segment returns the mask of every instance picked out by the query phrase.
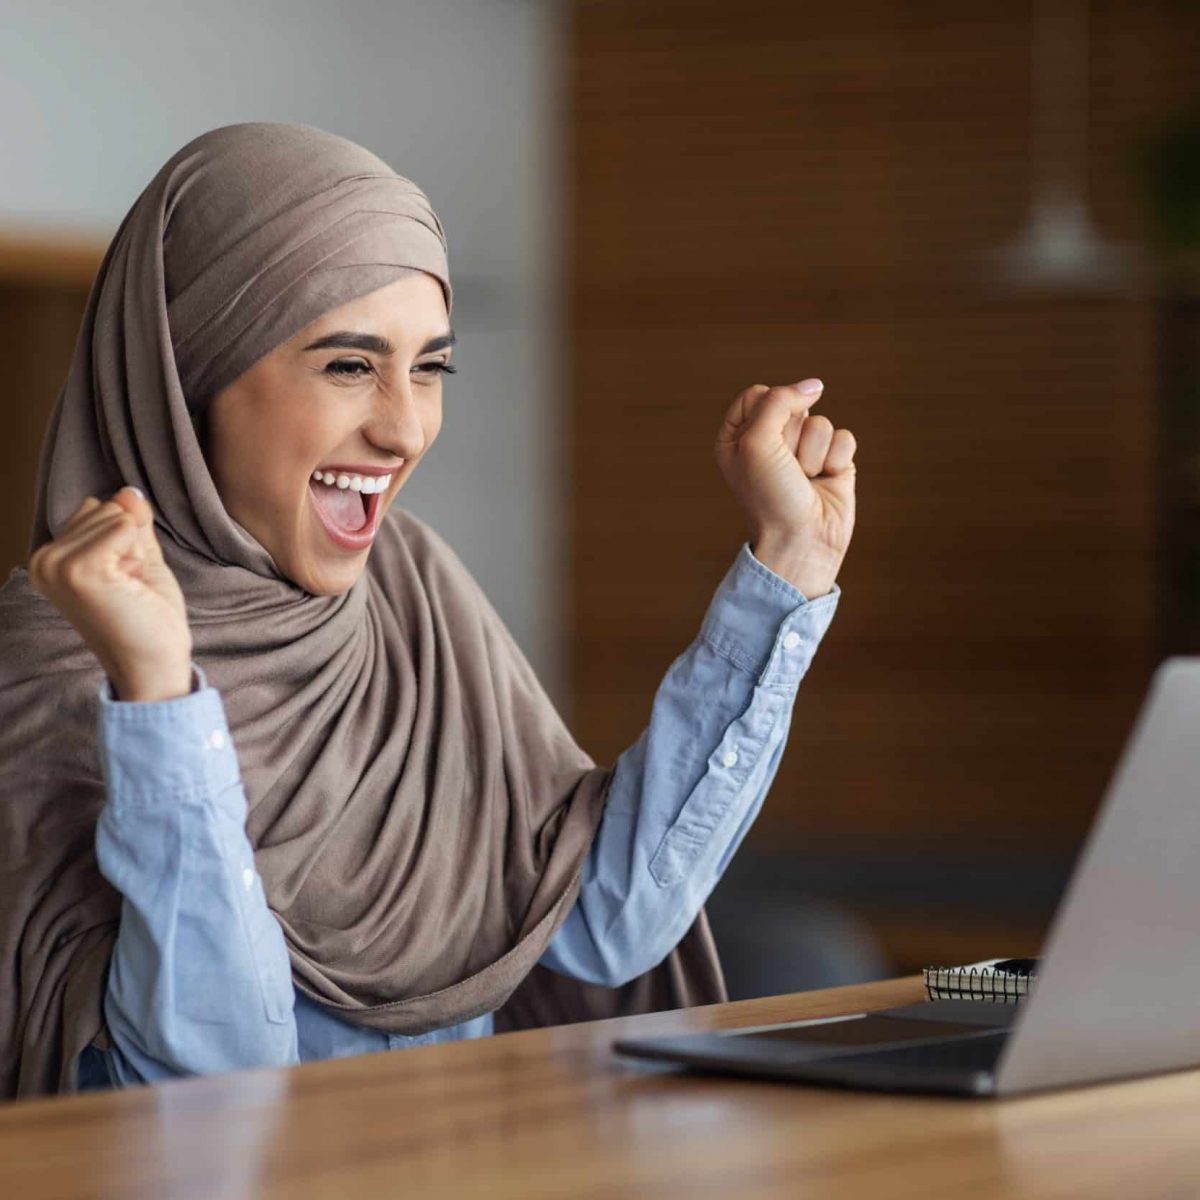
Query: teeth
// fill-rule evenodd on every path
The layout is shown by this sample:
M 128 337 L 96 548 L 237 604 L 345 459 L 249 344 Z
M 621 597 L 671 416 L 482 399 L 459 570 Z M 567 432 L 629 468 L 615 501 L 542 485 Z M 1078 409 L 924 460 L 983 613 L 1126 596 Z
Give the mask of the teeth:
M 343 473 L 336 475 L 332 473 L 315 470 L 312 477 L 316 481 L 344 490 L 348 488 L 366 494 L 385 491 L 394 477 L 390 474 L 378 477 L 351 475 Z

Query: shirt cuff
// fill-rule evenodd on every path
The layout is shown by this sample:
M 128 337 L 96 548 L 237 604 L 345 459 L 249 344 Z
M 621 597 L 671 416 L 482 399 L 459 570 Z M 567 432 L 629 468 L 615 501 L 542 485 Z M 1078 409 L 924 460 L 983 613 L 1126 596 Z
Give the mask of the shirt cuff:
M 143 804 L 160 801 L 166 796 L 221 794 L 240 782 L 240 769 L 219 691 L 209 685 L 203 670 L 193 662 L 193 691 L 185 696 L 154 702 L 124 702 L 113 699 L 111 684 L 107 679 L 97 690 L 100 757 L 109 798 Z
M 756 558 L 746 541 L 714 595 L 701 626 L 700 637 L 720 655 L 757 677 L 760 684 L 788 687 L 797 687 L 834 615 L 842 591 L 835 581 L 830 592 L 810 602 L 804 594 Z

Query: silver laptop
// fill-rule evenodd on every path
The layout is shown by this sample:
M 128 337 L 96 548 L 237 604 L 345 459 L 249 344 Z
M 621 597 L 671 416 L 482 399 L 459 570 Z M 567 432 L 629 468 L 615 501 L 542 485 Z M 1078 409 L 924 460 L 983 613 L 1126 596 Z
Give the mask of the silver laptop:
M 1200 742 L 1200 657 L 1173 657 L 1158 666 L 1054 918 L 1030 996 L 1016 1004 L 968 1000 L 933 1001 L 878 1012 L 713 1033 L 626 1039 L 613 1043 L 617 1053 L 710 1071 L 865 1089 L 1001 1096 L 1200 1066 Z

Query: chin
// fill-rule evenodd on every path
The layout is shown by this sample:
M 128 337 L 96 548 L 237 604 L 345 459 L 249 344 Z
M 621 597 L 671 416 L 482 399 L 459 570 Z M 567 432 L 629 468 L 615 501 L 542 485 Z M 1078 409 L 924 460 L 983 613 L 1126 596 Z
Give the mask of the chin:
M 334 596 L 343 594 L 349 591 L 361 576 L 362 572 L 358 570 L 354 576 L 341 583 L 329 583 L 322 585 L 304 585 L 313 595 L 326 596 Z
M 333 596 L 343 594 L 351 589 L 361 576 L 365 568 L 366 556 L 364 555 L 360 563 L 347 562 L 343 570 L 339 572 L 324 571 L 318 578 L 309 573 L 304 573 L 298 577 L 292 576 L 293 580 L 304 590 L 315 596 Z

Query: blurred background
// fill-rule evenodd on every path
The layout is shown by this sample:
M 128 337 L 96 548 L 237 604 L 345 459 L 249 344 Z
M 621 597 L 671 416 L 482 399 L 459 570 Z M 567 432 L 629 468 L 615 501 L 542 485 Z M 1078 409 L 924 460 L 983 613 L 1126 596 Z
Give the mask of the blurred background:
M 303 0 L 147 6 L 135 0 L 0 3 L 0 341 L 4 361 L 0 567 L 25 564 L 38 448 L 107 239 L 158 167 L 190 137 L 235 120 L 308 122 L 363 143 L 426 190 L 449 235 L 460 373 L 445 383 L 446 422 L 438 444 L 401 499 L 447 537 L 485 587 L 587 752 L 609 763 L 639 737 L 663 672 L 690 641 L 746 530 L 711 456 L 717 426 L 732 397 L 751 383 L 825 379 L 820 410 L 858 438 L 859 515 L 837 615 L 798 694 L 788 748 L 763 812 L 708 906 L 735 998 L 867 979 L 931 965 L 1035 952 L 1156 665 L 1168 653 L 1200 653 L 1200 11 L 1192 0 L 1034 0 L 1002 4 L 666 0 L 346 0 L 335 9 Z

